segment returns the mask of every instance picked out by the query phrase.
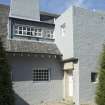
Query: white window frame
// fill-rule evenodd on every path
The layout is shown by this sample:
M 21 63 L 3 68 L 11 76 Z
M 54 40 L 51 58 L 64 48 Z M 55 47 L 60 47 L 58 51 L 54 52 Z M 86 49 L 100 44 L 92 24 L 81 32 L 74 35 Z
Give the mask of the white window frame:
M 15 25 L 14 28 L 14 34 L 16 35 L 23 36 L 27 36 L 38 37 L 42 37 L 42 29 L 40 28 L 35 27 L 31 26 L 23 25 Z M 23 30 L 23 27 L 26 27 L 26 29 L 27 30 Z M 21 26 L 22 29 L 21 30 L 19 29 Z M 28 28 L 30 28 L 30 31 L 28 31 Z M 22 34 L 18 33 L 22 31 Z M 27 33 L 30 32 L 30 35 L 28 34 Z M 26 34 L 23 33 L 26 31 L 26 33 Z M 17 28 L 18 29 L 15 28 L 16 26 Z M 33 32 L 32 30 L 33 28 Z M 16 32 L 17 30 L 17 34 Z M 39 32 L 39 30 L 40 30 L 40 31 Z
M 52 39 L 53 39 L 53 30 L 44 30 L 45 36 L 45 38 Z

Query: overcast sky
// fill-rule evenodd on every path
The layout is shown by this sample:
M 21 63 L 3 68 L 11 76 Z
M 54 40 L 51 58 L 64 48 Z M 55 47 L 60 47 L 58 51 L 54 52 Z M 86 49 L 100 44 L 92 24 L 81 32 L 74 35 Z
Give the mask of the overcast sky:
M 82 7 L 92 9 L 105 10 L 105 0 L 40 0 L 40 6 L 41 10 L 54 13 L 62 13 L 63 12 L 72 5 L 76 5 Z M 8 4 L 9 5 L 10 4 L 10 0 L 0 0 L 0 3 L 3 4 Z

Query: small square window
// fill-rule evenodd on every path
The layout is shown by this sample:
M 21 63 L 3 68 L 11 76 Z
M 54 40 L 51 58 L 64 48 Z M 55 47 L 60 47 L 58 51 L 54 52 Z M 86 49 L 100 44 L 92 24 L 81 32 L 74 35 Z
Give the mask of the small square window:
M 31 35 L 31 32 L 27 32 L 27 35 Z
M 19 34 L 22 34 L 22 31 L 19 31 Z
M 22 27 L 19 27 L 19 30 L 22 30 Z
M 33 72 L 33 81 L 48 81 L 49 79 L 49 69 L 44 69 L 40 68 L 42 69 L 34 69 Z
M 98 74 L 95 72 L 91 72 L 91 82 L 97 82 L 98 78 Z

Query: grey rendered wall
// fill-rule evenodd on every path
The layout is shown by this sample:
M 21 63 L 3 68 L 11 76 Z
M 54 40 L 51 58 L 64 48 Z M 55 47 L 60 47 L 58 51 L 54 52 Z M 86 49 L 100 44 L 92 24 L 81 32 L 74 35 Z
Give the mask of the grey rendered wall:
M 73 21 L 72 12 L 72 8 L 68 8 L 70 9 L 66 10 L 60 17 L 59 16 L 55 22 L 55 29 L 54 33 L 55 41 L 58 47 L 63 55 L 63 59 L 67 59 L 71 57 L 73 57 Z M 61 26 L 62 25 L 65 24 L 65 35 L 63 36 L 62 37 Z
M 62 71 L 61 66 L 58 60 L 53 57 L 54 58 L 50 58 L 46 57 L 45 58 L 38 56 L 37 57 L 33 56 L 20 56 L 22 57 L 16 56 L 12 56 L 8 55 L 9 61 L 11 65 L 12 68 L 13 82 L 14 80 L 13 84 L 17 99 L 17 105 L 36 105 L 42 103 L 40 102 L 52 101 L 61 100 L 63 97 L 63 69 Z M 32 79 L 32 69 L 35 68 L 50 68 L 51 70 L 50 77 L 50 81 L 46 82 L 33 82 Z
M 95 83 L 91 83 L 91 72 L 96 72 L 98 70 L 99 64 L 98 66 L 99 56 L 102 49 L 102 44 L 104 43 L 105 37 L 105 13 L 99 12 L 95 12 L 79 8 L 80 7 L 75 7 L 74 10 L 73 14 L 74 24 L 73 28 L 74 30 L 73 34 L 74 32 L 74 56 L 77 57 L 78 57 L 79 61 L 79 99 L 80 103 L 94 103 L 94 99 L 95 93 L 96 85 Z
M 10 11 L 10 12 L 9 16 L 12 17 L 24 19 L 33 20 L 40 20 L 39 4 L 39 0 L 11 0 Z

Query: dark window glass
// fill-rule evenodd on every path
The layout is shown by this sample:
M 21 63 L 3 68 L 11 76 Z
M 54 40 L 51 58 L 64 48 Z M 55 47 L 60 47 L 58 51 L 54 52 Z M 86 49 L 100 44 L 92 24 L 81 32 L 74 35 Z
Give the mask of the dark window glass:
M 26 27 L 23 27 L 23 30 L 26 30 Z
M 93 72 L 91 74 L 91 82 L 96 82 L 97 80 L 97 73 Z
M 22 27 L 19 27 L 19 30 L 22 30 Z
M 31 35 L 31 32 L 27 32 L 27 35 Z
M 30 28 L 27 28 L 27 31 L 30 31 Z
M 19 34 L 22 34 L 22 31 L 19 31 Z

